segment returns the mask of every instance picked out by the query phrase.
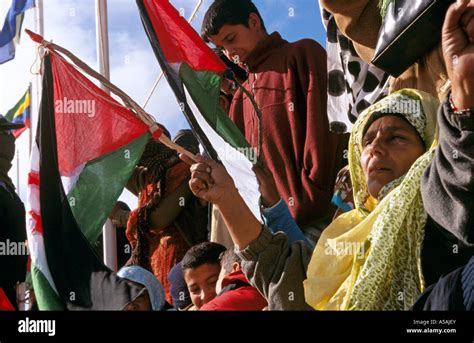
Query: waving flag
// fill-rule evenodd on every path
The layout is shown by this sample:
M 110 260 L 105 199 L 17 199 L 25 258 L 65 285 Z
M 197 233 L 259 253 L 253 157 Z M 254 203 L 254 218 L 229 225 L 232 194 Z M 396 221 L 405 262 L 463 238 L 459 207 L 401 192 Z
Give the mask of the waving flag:
M 247 205 L 254 215 L 260 220 L 258 183 L 252 168 L 252 159 L 255 163 L 256 155 L 242 134 L 219 105 L 219 98 L 222 75 L 226 69 L 225 65 L 167 0 L 137 0 L 142 22 L 156 56 L 187 120 L 203 146 L 213 159 L 220 159 L 227 170 L 232 177 L 236 186 Z
M 123 189 L 151 136 L 147 125 L 93 83 L 55 51 L 49 50 L 44 59 L 43 91 L 36 142 L 32 150 L 31 165 L 28 181 L 28 241 L 31 260 L 31 273 L 37 301 L 41 310 L 77 309 L 121 309 L 137 295 L 136 289 L 127 285 L 107 269 L 94 253 L 91 244 L 97 240 L 102 227 Z
M 35 6 L 34 0 L 13 0 L 10 8 L 8 12 L 2 29 L 0 33 L 0 65 L 15 58 L 15 44 L 19 43 L 21 28 L 24 17 L 24 12 L 29 9 Z
M 11 122 L 15 124 L 24 124 L 25 126 L 19 129 L 13 130 L 13 135 L 17 138 L 28 128 L 30 128 L 30 115 L 31 107 L 30 103 L 31 95 L 31 88 L 30 86 L 23 96 L 18 102 L 11 110 L 6 113 L 5 118 Z

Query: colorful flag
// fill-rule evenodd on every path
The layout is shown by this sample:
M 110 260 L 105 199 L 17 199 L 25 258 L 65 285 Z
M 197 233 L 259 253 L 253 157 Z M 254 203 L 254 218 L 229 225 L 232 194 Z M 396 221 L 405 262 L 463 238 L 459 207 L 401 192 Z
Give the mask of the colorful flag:
M 255 217 L 261 220 L 259 201 L 260 196 L 257 179 L 252 169 L 253 163 L 257 162 L 257 154 L 250 146 L 243 135 L 220 106 L 219 99 L 222 75 L 226 70 L 226 66 L 218 57 L 203 41 L 197 33 L 167 0 L 137 0 L 142 22 L 156 56 L 161 66 L 185 116 L 196 135 L 207 152 L 213 159 L 221 161 L 233 179 L 240 194 Z
M 29 251 L 31 258 L 31 274 L 37 302 L 41 310 L 79 309 L 101 309 L 118 310 L 137 296 L 136 288 L 130 287 L 104 266 L 95 253 L 91 246 L 97 239 L 105 222 L 142 154 L 150 137 L 149 127 L 131 112 L 94 84 L 58 53 L 50 50 L 44 58 L 43 90 L 36 141 L 32 149 L 31 167 L 28 179 L 28 219 L 27 227 Z
M 31 122 L 30 124 L 31 101 L 31 87 L 28 88 L 24 95 L 12 109 L 6 113 L 5 118 L 11 122 L 15 124 L 23 124 L 26 125 L 22 128 L 13 130 L 13 135 L 17 138 L 28 128 L 30 128 Z
M 0 33 L 0 65 L 11 60 L 15 57 L 15 47 L 19 42 L 22 24 L 24 17 L 24 12 L 29 9 L 35 6 L 34 0 L 13 0 L 10 8 L 5 19 L 4 25 Z

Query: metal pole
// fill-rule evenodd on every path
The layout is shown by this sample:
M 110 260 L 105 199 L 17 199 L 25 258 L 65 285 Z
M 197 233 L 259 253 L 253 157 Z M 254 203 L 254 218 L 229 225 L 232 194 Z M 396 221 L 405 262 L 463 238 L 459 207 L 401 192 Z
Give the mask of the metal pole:
M 99 66 L 99 72 L 110 81 L 109 49 L 108 34 L 107 0 L 96 0 L 95 3 L 96 15 L 97 55 Z M 117 270 L 117 251 L 116 230 L 110 219 L 107 220 L 103 227 L 103 252 L 104 262 L 106 266 L 115 271 Z M 108 94 L 111 92 L 101 84 L 101 88 Z
M 31 97 L 30 100 L 31 104 L 30 119 L 29 142 L 29 155 L 31 155 L 32 146 L 33 138 L 33 132 L 35 132 L 36 124 L 35 120 L 37 120 L 34 114 L 39 112 L 40 104 L 41 100 L 42 84 L 42 78 L 39 73 L 35 78 L 35 86 L 36 90 L 35 95 L 35 102 Z M 43 0 L 36 0 L 35 15 L 35 22 L 36 30 L 38 34 L 44 37 L 44 13 Z M 30 98 L 33 94 L 32 85 L 30 82 Z
M 38 32 L 39 35 L 44 36 L 44 17 L 43 4 L 43 0 L 36 0 L 36 7 L 35 16 L 36 28 Z
M 103 230 L 103 249 L 104 261 L 105 265 L 109 267 L 112 271 L 117 271 L 117 250 L 116 233 L 116 229 L 110 219 L 108 219 L 104 225 Z
M 106 78 L 110 80 L 109 50 L 108 31 L 107 3 L 107 0 L 96 0 L 96 18 L 97 48 L 97 56 L 99 64 L 99 72 Z M 101 88 L 109 94 L 111 93 L 101 84 Z
M 29 155 L 31 154 L 32 146 L 32 142 L 33 122 L 33 108 L 32 89 L 32 83 L 30 82 L 28 90 L 30 101 L 30 109 L 29 113 L 30 117 L 30 127 L 28 131 L 29 143 Z M 37 103 L 36 108 L 40 109 L 39 108 L 39 100 L 37 100 Z M 36 76 L 37 81 L 36 81 L 38 85 L 38 76 Z M 37 97 L 38 99 L 38 94 Z

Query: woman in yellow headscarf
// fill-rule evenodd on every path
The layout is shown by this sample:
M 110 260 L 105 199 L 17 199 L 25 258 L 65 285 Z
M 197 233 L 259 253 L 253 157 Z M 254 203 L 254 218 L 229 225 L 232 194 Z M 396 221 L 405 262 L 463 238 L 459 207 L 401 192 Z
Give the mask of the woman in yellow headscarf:
M 213 202 L 222 209 L 233 240 L 241 250 L 243 271 L 268 300 L 270 309 L 305 309 L 305 303 L 316 309 L 408 309 L 425 288 L 421 267 L 421 249 L 427 217 L 423 207 L 420 191 L 420 180 L 425 169 L 432 159 L 435 143 L 436 114 L 438 103 L 431 95 L 420 91 L 406 89 L 392 94 L 366 110 L 356 122 L 350 139 L 349 164 L 354 193 L 355 209 L 338 217 L 323 233 L 315 249 L 310 263 L 311 250 L 299 242 L 291 243 L 277 233 L 274 237 L 266 227 L 262 230 L 255 218 L 250 218 L 242 206 L 232 181 L 221 166 L 214 162 L 203 158 L 202 163 L 192 166 L 191 188 L 195 194 Z M 228 194 L 237 194 L 235 198 L 230 199 Z M 285 298 L 297 298 L 287 302 Z
M 349 168 L 354 191 L 355 209 L 336 218 L 323 232 L 313 253 L 304 241 L 290 241 L 289 229 L 282 227 L 270 228 L 274 232 L 282 230 L 286 232 L 273 234 L 267 227 L 262 227 L 243 202 L 224 168 L 216 162 L 200 157 L 201 162 L 192 166 L 191 189 L 196 195 L 214 203 L 220 208 L 242 261 L 242 269 L 249 280 L 265 297 L 270 309 L 297 310 L 312 308 L 319 310 L 406 310 L 412 307 L 428 285 L 436 284 L 441 276 L 466 264 L 473 252 L 466 240 L 460 241 L 454 229 L 439 226 L 426 212 L 421 193 L 421 180 L 437 151 L 439 160 L 442 153 L 437 150 L 436 129 L 437 100 L 427 93 L 406 89 L 392 94 L 367 109 L 358 119 L 351 134 L 349 152 Z M 439 199 L 437 193 L 424 199 L 431 203 L 440 201 L 448 207 L 452 205 L 449 198 Z M 459 251 L 453 252 L 453 245 L 459 246 Z M 454 138 L 457 134 L 454 129 L 451 134 Z M 463 155 L 468 153 L 458 147 Z M 443 139 L 444 144 L 452 144 Z M 448 210 L 447 215 L 454 215 Z
M 420 181 L 423 173 L 432 158 L 435 146 L 435 132 L 437 101 L 427 93 L 407 89 L 392 94 L 366 110 L 359 118 L 354 126 L 349 143 L 349 167 L 354 191 L 355 209 L 336 218 L 323 233 L 316 247 L 307 272 L 307 278 L 304 282 L 305 296 L 307 303 L 316 309 L 340 310 L 345 309 L 408 309 L 425 288 L 421 265 L 421 250 L 427 217 L 421 198 Z

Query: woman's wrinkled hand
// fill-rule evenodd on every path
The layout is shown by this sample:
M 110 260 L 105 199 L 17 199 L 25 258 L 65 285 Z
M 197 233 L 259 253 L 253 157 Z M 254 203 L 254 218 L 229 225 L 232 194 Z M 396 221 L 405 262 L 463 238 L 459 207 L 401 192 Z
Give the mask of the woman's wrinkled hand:
M 452 98 L 456 107 L 462 109 L 474 107 L 474 4 L 474 0 L 459 0 L 450 6 L 447 12 L 442 32 L 442 47 L 448 75 L 452 85 Z

